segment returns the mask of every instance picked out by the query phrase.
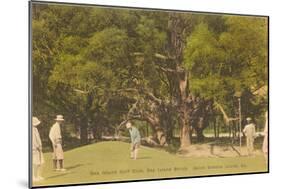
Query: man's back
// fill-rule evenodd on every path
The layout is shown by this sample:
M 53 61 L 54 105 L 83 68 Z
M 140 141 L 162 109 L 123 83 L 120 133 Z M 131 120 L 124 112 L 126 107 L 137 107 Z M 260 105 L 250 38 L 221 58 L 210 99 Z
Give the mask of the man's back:
M 129 131 L 131 136 L 132 143 L 139 143 L 141 139 L 140 134 L 137 128 L 136 127 L 132 127 Z
M 255 135 L 255 125 L 252 123 L 248 124 L 247 124 L 244 129 L 243 131 L 247 137 L 254 137 Z

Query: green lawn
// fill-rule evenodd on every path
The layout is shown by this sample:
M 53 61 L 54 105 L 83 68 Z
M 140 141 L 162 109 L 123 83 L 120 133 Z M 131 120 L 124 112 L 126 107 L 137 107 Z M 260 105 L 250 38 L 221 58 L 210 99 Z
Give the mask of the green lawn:
M 35 186 L 46 185 L 58 185 L 78 183 L 90 183 L 110 181 L 131 180 L 169 177 L 194 176 L 216 174 L 226 174 L 248 172 L 263 172 L 267 170 L 266 164 L 262 156 L 251 157 L 227 158 L 184 158 L 164 151 L 141 146 L 139 153 L 139 160 L 134 160 L 130 159 L 129 152 L 130 143 L 116 142 L 108 141 L 110 142 L 102 142 L 78 148 L 65 152 L 65 164 L 66 172 L 56 172 L 52 170 L 52 166 L 51 153 L 44 154 L 45 160 L 43 171 L 44 181 L 34 184 Z

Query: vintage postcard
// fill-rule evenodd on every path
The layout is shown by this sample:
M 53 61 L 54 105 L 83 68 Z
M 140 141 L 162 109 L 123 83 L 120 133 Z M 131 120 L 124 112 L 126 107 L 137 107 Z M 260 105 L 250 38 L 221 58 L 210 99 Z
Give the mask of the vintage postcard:
M 149 180 L 257 173 L 265 173 L 269 172 L 268 153 L 268 103 L 269 99 L 268 64 L 268 49 L 269 17 L 257 15 L 244 15 L 138 8 L 118 7 L 78 4 L 31 1 L 30 6 L 30 96 L 30 187 L 40 187 Z

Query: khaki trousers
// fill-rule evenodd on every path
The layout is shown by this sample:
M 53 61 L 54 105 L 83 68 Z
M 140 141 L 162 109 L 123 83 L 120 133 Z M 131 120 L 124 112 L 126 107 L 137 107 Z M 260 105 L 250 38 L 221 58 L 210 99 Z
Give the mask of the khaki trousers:
M 130 150 L 131 152 L 131 158 L 136 159 L 137 158 L 138 150 L 140 146 L 140 144 L 138 143 L 133 144 L 132 142 Z
M 64 159 L 64 155 L 61 143 L 57 143 L 59 144 L 53 145 L 53 152 L 54 150 L 53 155 L 53 160 L 62 160 Z
M 254 150 L 254 137 L 247 137 L 246 141 L 247 143 L 247 147 L 248 155 L 252 155 L 252 154 Z

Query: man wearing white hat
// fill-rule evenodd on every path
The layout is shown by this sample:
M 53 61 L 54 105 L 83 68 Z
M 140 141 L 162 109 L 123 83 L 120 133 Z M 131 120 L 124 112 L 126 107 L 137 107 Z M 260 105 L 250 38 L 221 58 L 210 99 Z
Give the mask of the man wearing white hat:
M 57 115 L 56 120 L 55 118 L 56 123 L 52 126 L 50 130 L 49 137 L 52 143 L 53 147 L 53 166 L 54 170 L 59 171 L 65 171 L 64 166 L 64 156 L 62 146 L 62 140 L 61 129 L 60 127 L 62 123 L 64 120 L 62 115 Z
M 38 131 L 37 126 L 41 123 L 37 117 L 32 117 L 32 154 L 33 172 L 33 181 L 36 182 L 43 180 L 43 177 L 41 177 L 41 170 L 43 163 L 44 165 L 44 160 L 42 150 L 42 144 L 40 136 Z
M 251 118 L 249 117 L 245 120 L 247 120 L 247 124 L 243 130 L 243 132 L 246 136 L 246 140 L 248 155 L 252 155 L 254 150 L 254 140 L 256 135 L 255 130 L 255 124 L 253 123 Z

